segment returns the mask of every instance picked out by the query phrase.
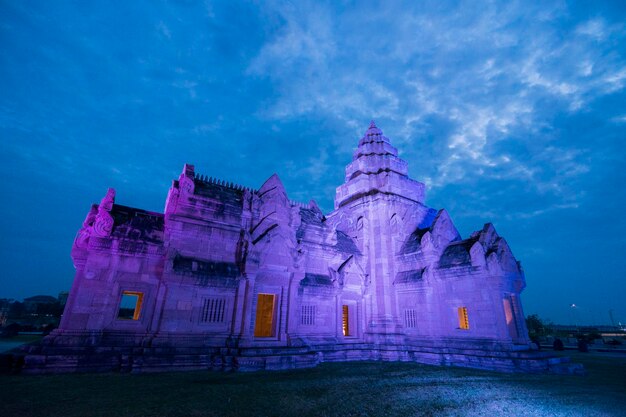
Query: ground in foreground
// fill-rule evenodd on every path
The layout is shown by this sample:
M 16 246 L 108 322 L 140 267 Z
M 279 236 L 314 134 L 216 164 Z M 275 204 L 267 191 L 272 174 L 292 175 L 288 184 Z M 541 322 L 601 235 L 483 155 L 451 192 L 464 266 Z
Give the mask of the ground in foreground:
M 248 415 L 261 416 L 309 416 L 458 415 L 481 416 L 507 415 L 526 416 L 599 416 L 626 415 L 626 355 L 573 353 L 571 360 L 585 364 L 588 376 L 573 376 L 506 374 L 457 368 L 446 368 L 407 363 L 362 362 L 325 364 L 313 369 L 279 372 L 233 373 L 199 372 L 147 374 L 138 375 L 122 374 L 59 375 L 43 376 L 0 375 L 0 416 L 234 416 Z

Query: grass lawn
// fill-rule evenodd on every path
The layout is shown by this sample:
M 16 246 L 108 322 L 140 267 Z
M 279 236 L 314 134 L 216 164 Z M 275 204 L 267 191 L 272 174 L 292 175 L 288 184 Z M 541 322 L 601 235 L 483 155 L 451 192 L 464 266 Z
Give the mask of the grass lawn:
M 295 371 L 244 373 L 193 372 L 147 374 L 96 374 L 40 376 L 0 375 L 0 416 L 241 416 L 396 416 L 431 415 L 513 416 L 626 416 L 626 355 L 568 353 L 574 361 L 581 362 L 587 367 L 588 376 L 573 376 L 506 374 L 457 368 L 446 368 L 407 363 L 362 362 L 323 364 L 316 368 Z
M 25 344 L 37 342 L 42 339 L 42 335 L 20 335 L 15 337 L 7 338 L 0 338 L 0 353 L 7 352 L 17 347 Z

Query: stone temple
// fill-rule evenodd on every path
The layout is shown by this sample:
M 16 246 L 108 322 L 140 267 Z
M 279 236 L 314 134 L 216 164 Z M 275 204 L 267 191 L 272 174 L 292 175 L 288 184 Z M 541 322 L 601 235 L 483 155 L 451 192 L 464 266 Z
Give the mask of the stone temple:
M 525 286 L 524 272 L 504 240 L 489 223 L 466 238 L 461 237 L 447 212 L 425 206 L 424 184 L 407 177 L 407 164 L 373 121 L 366 131 L 345 170 L 345 182 L 336 189 L 334 211 L 324 214 L 313 200 L 307 204 L 290 201 L 278 176 L 273 174 L 257 191 L 197 174 L 193 165 L 185 165 L 180 177 L 172 182 L 162 214 L 116 204 L 114 189 L 110 189 L 100 203 L 93 205 L 76 237 L 71 254 L 77 272 L 59 328 L 28 354 L 25 372 L 120 371 L 149 371 L 179 369 L 257 370 L 308 367 L 327 361 L 378 360 L 415 362 L 523 372 L 553 371 L 558 361 L 531 349 L 519 295 Z

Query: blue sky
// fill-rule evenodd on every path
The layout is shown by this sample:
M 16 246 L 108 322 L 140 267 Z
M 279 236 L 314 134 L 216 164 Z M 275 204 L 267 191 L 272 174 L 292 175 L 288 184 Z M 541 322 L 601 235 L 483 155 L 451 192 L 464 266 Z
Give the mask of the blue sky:
M 527 288 L 522 297 L 525 311 L 559 322 L 609 322 L 608 309 L 626 323 L 626 224 L 623 213 L 626 201 L 626 2 L 609 2 L 371 2 L 160 2 L 156 1 L 80 2 L 0 1 L 0 175 L 3 181 L 0 225 L 0 297 L 18 298 L 70 289 L 74 271 L 69 254 L 74 236 L 92 203 L 100 200 L 108 187 L 116 188 L 118 203 L 162 212 L 169 185 L 188 161 L 201 173 L 257 188 L 275 171 L 282 178 L 291 199 L 305 201 L 314 198 L 325 211 L 331 211 L 335 187 L 343 183 L 344 167 L 372 117 L 408 162 L 411 177 L 427 183 L 427 205 L 446 208 L 464 237 L 491 221 L 508 242 L 526 270 Z

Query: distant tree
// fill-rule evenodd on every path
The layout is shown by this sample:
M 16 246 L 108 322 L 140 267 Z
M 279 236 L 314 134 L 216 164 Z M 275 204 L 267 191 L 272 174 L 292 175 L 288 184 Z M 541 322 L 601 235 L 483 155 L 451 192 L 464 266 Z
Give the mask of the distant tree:
M 589 333 L 587 337 L 588 341 L 592 341 L 597 339 L 601 339 L 602 338 L 601 334 L 596 331 L 592 331 L 594 332 Z
M 546 335 L 547 331 L 547 326 L 539 316 L 535 314 L 527 316 L 526 321 L 527 329 L 528 327 L 529 337 L 532 339 L 538 339 L 538 338 Z
M 9 305 L 15 301 L 13 299 L 1 298 L 0 298 L 0 309 L 3 310 L 9 310 L 7 309 L 11 306 Z
M 58 301 L 54 303 L 45 304 L 41 304 L 37 305 L 37 309 L 36 311 L 38 315 L 43 316 L 60 317 L 64 309 Z
M 25 312 L 25 308 L 24 303 L 17 301 L 15 301 L 10 305 L 9 310 L 8 317 L 11 319 L 17 318 L 21 318 L 24 316 Z
M 2 337 L 12 337 L 17 336 L 19 331 L 21 331 L 21 326 L 17 323 L 13 323 L 3 328 L 1 333 Z
M 41 330 L 45 336 L 51 333 L 56 327 L 55 325 L 51 324 L 46 324 L 41 327 Z
M 553 349 L 557 351 L 563 351 L 564 349 L 564 345 L 561 339 L 557 338 L 556 338 L 553 343 Z

